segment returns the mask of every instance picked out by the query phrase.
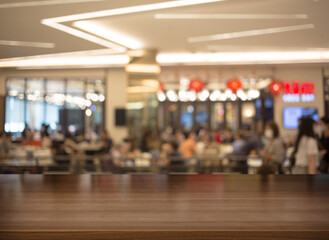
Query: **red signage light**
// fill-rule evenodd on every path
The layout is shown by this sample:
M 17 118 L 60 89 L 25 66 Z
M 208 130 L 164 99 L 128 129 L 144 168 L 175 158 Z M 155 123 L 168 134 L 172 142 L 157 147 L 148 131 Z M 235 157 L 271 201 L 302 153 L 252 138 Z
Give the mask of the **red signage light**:
M 297 81 L 295 80 L 292 85 L 290 82 L 285 82 L 284 85 L 284 93 L 287 94 L 314 94 L 315 92 L 315 84 L 312 82 L 308 81 L 301 84 Z

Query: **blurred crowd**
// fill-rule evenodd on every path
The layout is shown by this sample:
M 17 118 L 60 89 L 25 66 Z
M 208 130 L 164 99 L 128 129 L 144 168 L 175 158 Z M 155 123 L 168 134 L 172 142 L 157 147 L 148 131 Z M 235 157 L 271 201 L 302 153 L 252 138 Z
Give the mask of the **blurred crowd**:
M 12 133 L 0 133 L 0 158 L 11 158 L 13 143 L 19 146 L 32 146 L 38 148 L 49 148 L 53 156 L 66 156 L 82 154 L 97 155 L 105 155 L 114 161 L 118 159 L 134 159 L 146 154 L 151 158 L 161 159 L 164 165 L 169 164 L 173 159 L 200 160 L 200 156 L 206 157 L 220 157 L 220 146 L 230 146 L 225 154 L 228 159 L 237 159 L 245 163 L 248 157 L 257 157 L 263 161 L 257 172 L 261 174 L 282 174 L 286 173 L 303 174 L 328 173 L 329 157 L 329 117 L 323 117 L 318 123 L 310 118 L 300 118 L 298 134 L 288 139 L 282 139 L 278 125 L 274 122 L 268 122 L 262 132 L 256 133 L 243 129 L 234 132 L 230 129 L 225 129 L 221 131 L 212 131 L 202 128 L 192 132 L 186 132 L 168 128 L 159 134 L 153 131 L 144 131 L 140 141 L 136 141 L 128 137 L 119 143 L 114 143 L 110 135 L 106 130 L 96 133 L 92 132 L 86 136 L 78 133 L 74 135 L 69 133 L 64 134 L 61 130 L 51 131 L 47 125 L 43 124 L 40 131 L 32 131 L 27 124 L 24 131 L 13 139 Z

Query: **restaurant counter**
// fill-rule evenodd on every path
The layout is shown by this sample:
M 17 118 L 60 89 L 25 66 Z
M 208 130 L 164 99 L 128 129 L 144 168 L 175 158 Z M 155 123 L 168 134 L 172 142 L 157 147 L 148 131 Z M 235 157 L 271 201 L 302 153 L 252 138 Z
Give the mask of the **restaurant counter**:
M 138 175 L 0 175 L 0 239 L 118 239 L 311 239 L 329 239 L 329 175 L 269 175 L 265 176 L 255 175 Z

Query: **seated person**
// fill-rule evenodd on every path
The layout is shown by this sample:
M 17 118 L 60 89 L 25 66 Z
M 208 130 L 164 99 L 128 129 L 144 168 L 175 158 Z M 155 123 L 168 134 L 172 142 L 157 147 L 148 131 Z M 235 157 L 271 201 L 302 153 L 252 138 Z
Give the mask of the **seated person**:
M 233 146 L 233 155 L 248 155 L 245 152 L 245 147 L 246 143 L 244 134 L 241 130 L 236 136 L 235 139 L 232 144 Z
M 227 128 L 224 132 L 224 137 L 222 143 L 227 144 L 232 143 L 234 142 L 234 138 L 232 132 L 232 130 L 228 129 Z
M 179 147 L 179 151 L 182 155 L 183 157 L 187 159 L 192 158 L 195 154 L 197 150 L 196 143 L 196 134 L 192 132 L 192 133 L 189 134 L 187 139 L 186 139 L 181 143 Z
M 31 146 L 38 147 L 42 147 L 41 141 L 36 139 L 35 135 L 35 131 L 34 133 L 33 131 L 29 133 L 26 140 L 23 143 L 24 146 Z

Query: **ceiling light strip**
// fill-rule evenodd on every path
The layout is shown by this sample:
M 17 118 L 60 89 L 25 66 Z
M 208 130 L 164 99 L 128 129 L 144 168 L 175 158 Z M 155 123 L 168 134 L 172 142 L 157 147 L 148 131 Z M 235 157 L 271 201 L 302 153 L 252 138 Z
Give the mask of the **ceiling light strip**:
M 132 13 L 135 13 L 149 11 L 179 7 L 195 5 L 202 4 L 217 2 L 226 1 L 224 0 L 179 0 L 177 1 L 171 1 L 151 4 L 141 5 L 121 8 L 105 10 L 85 13 L 65 16 L 53 18 L 48 19 L 57 22 L 62 22 L 75 21 L 85 19 L 104 17 L 120 15 Z
M 55 43 L 37 42 L 33 42 L 19 41 L 1 40 L 0 41 L 0 45 L 13 46 L 29 47 L 44 48 L 53 48 L 55 47 Z
M 250 52 L 220 53 L 200 53 L 192 54 L 188 53 L 176 54 L 161 54 L 157 55 L 157 62 L 161 65 L 186 64 L 209 64 L 213 63 L 228 64 L 259 64 L 282 63 L 302 63 L 325 62 L 329 62 L 329 51 L 301 51 L 299 52 Z
M 177 20 L 182 19 L 186 19 L 190 20 L 197 19 L 204 19 L 208 20 L 215 19 L 306 19 L 309 17 L 305 14 L 155 14 L 154 17 L 156 19 L 173 19 Z
M 3 8 L 11 8 L 24 7 L 43 6 L 51 5 L 66 4 L 79 3 L 92 2 L 96 2 L 105 1 L 103 0 L 45 0 L 43 1 L 36 1 L 24 2 L 6 3 L 0 4 L 0 9 Z
M 47 19 L 43 19 L 45 20 L 42 20 L 42 23 L 56 29 L 61 31 L 66 32 L 77 37 L 82 38 L 89 41 L 100 45 L 103 46 L 117 50 L 117 52 L 124 52 L 126 49 L 123 47 L 117 44 L 105 40 L 95 36 L 76 29 L 51 21 Z
M 111 55 L 107 56 L 100 56 L 78 57 L 58 57 L 38 58 L 21 60 L 5 61 L 0 61 L 0 67 L 36 67 L 57 66 L 75 66 L 84 65 L 93 66 L 102 65 L 119 66 L 123 66 L 129 63 L 129 56 L 125 55 Z
M 194 5 L 201 4 L 224 1 L 226 0 L 179 0 L 177 1 L 172 1 L 152 4 L 135 6 L 122 8 L 99 11 L 80 14 L 70 15 L 61 17 L 45 19 L 41 20 L 42 24 L 43 24 L 56 29 L 67 33 L 101 45 L 107 47 L 112 48 L 120 52 L 124 51 L 122 46 L 114 43 L 111 43 L 95 36 L 91 35 L 70 27 L 64 25 L 59 23 L 70 21 L 73 21 L 85 19 L 101 17 L 118 15 L 148 11 L 163 9 Z
M 96 23 L 92 21 L 78 21 L 73 23 L 74 26 L 81 29 L 85 31 L 101 37 L 111 41 L 112 42 L 119 43 L 123 46 L 130 49 L 139 49 L 143 47 L 141 42 L 135 39 L 118 32 L 115 31 Z
M 187 39 L 189 43 L 199 42 L 212 41 L 219 40 L 236 38 L 253 36 L 270 34 L 277 33 L 278 33 L 301 30 L 312 29 L 314 28 L 314 24 L 308 24 L 304 25 L 290 26 L 284 27 L 272 28 L 264 29 L 236 32 L 219 34 L 203 36 L 193 37 L 191 37 Z

